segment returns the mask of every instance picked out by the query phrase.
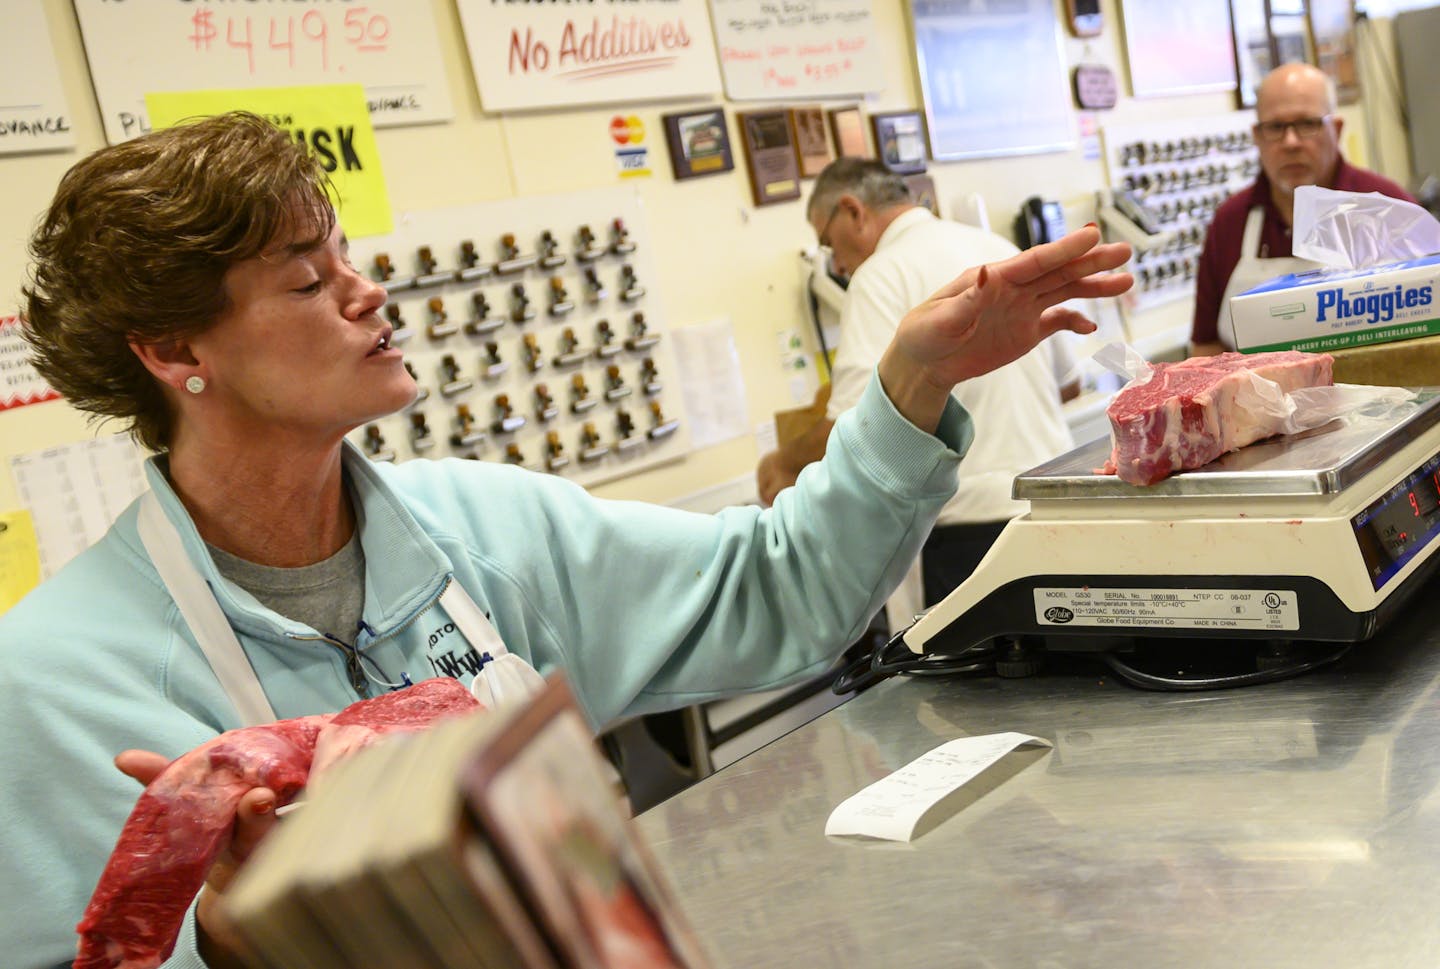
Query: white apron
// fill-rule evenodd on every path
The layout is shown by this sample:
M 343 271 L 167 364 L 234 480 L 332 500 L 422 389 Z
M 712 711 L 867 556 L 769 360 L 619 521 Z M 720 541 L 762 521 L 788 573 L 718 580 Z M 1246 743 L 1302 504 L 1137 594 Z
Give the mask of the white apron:
M 210 588 L 185 553 L 179 533 L 164 512 L 152 490 L 143 496 L 138 519 L 139 535 L 155 567 L 244 724 L 250 726 L 273 722 L 277 719 L 250 662 Z M 525 660 L 508 652 L 493 625 L 453 578 L 438 601 L 460 633 L 482 656 L 488 653 L 493 659 L 482 667 L 472 683 L 471 693 L 490 710 L 527 699 L 543 686 L 544 680 Z
M 1296 257 L 1260 258 L 1258 252 L 1264 217 L 1263 206 L 1254 206 L 1249 211 L 1241 243 L 1240 258 L 1232 272 L 1223 295 L 1217 321 L 1217 334 L 1219 340 L 1227 350 L 1236 350 L 1236 341 L 1229 303 L 1233 297 L 1277 277 L 1320 268 L 1319 263 Z

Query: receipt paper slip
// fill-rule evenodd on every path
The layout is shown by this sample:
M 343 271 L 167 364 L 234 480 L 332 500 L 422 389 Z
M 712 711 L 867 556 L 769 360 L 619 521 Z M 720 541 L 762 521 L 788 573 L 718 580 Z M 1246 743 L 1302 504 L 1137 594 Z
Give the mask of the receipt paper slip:
M 826 822 L 825 835 L 855 835 L 894 841 L 909 841 L 994 788 L 1046 752 L 1037 748 L 1051 748 L 1049 741 L 1014 732 L 948 741 L 848 798 L 834 809 Z M 1022 748 L 1035 748 L 1036 755 L 1008 765 L 1013 769 L 1002 771 L 997 765 L 1007 754 Z

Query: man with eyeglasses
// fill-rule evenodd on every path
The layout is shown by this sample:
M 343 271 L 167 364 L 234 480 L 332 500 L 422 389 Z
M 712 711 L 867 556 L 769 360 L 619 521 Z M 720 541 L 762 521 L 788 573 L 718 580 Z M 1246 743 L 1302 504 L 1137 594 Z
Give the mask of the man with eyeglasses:
M 1279 66 L 1264 78 L 1257 93 L 1257 121 L 1251 132 L 1259 151 L 1262 172 L 1251 186 L 1235 194 L 1218 208 L 1208 230 L 1197 273 L 1195 305 L 1191 339 L 1191 355 L 1209 355 L 1236 348 L 1228 305 L 1231 297 L 1281 275 L 1316 268 L 1316 264 L 1293 256 L 1291 232 L 1295 188 L 1314 184 L 1341 191 L 1376 192 L 1413 202 L 1414 198 L 1400 186 L 1376 173 L 1348 164 L 1338 152 L 1343 119 L 1335 115 L 1334 85 L 1322 71 L 1306 63 Z
M 1009 259 L 1019 251 L 1010 241 L 982 229 L 938 218 L 913 200 L 904 179 L 875 161 L 844 157 L 829 164 L 817 179 L 805 213 L 822 246 L 829 250 L 833 271 L 849 276 L 825 416 L 809 432 L 763 457 L 756 471 L 761 500 L 768 506 L 778 492 L 794 483 L 802 468 L 824 456 L 829 432 L 838 416 L 855 405 L 904 314 L 938 290 L 964 268 Z M 1051 338 L 1011 364 L 958 385 L 952 393 L 972 416 L 975 438 L 959 467 L 959 491 L 941 510 L 937 525 L 922 550 L 923 606 L 935 603 L 968 576 L 1009 519 L 1026 508 L 1009 496 L 1013 477 L 1073 447 L 1073 439 L 1061 411 L 1061 379 L 1074 363 L 1063 341 Z M 891 619 L 908 621 L 921 606 L 922 591 L 912 572 L 900 599 L 892 600 Z

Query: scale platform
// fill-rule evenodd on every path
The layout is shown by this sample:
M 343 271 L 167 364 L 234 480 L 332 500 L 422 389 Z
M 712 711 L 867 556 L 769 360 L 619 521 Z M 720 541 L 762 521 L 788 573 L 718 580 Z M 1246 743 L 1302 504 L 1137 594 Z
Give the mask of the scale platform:
M 1110 452 L 1109 438 L 1096 440 L 1016 478 L 1012 494 L 1030 502 L 1030 512 L 1010 522 L 970 578 L 913 624 L 903 639 L 913 653 L 955 653 L 1003 637 L 1040 636 L 1048 649 L 1112 650 L 1118 638 L 1180 637 L 1338 643 L 1361 642 L 1373 636 L 1440 563 L 1434 552 L 1440 541 L 1440 388 L 1424 388 L 1409 404 L 1357 411 L 1315 430 L 1249 446 L 1200 468 L 1143 488 L 1097 472 Z

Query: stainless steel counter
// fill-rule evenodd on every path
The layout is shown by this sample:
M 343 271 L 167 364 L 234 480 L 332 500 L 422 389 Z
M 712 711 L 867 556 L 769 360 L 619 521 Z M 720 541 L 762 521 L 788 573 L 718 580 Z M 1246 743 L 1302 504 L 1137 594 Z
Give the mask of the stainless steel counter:
M 1330 669 L 1269 686 L 1200 694 L 1149 694 L 1119 684 L 1101 672 L 1020 680 L 890 680 L 656 807 L 638 820 L 719 967 L 884 967 L 888 969 L 1211 967 L 1435 969 L 1440 962 L 1440 611 L 1422 606 Z M 1053 741 L 1055 749 L 909 845 L 827 838 L 822 832 L 829 811 L 845 797 L 948 739 L 1015 730 Z

